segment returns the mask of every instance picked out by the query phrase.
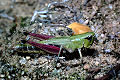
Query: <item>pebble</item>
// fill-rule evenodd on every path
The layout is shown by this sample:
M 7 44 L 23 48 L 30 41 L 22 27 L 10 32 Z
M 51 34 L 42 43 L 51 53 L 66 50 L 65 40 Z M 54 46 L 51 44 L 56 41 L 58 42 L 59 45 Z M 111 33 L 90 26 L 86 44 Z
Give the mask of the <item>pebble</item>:
M 39 64 L 42 64 L 48 61 L 46 58 L 41 57 L 41 58 L 38 59 Z
M 109 8 L 112 9 L 113 8 L 111 4 L 109 4 Z
M 67 71 L 71 69 L 70 68 L 68 65 L 66 68 Z
M 3 74 L 0 75 L 1 79 L 2 78 L 6 76 Z
M 38 59 L 34 59 L 33 61 L 32 59 L 32 64 L 34 65 L 38 64 Z
M 15 74 L 12 74 L 13 77 L 15 77 Z
M 78 21 L 82 24 L 85 22 L 83 21 L 85 20 L 81 19 Z
M 11 77 L 12 76 L 8 76 L 9 80 Z
M 103 54 L 100 54 L 97 56 L 102 57 L 103 57 Z
M 26 59 L 29 60 L 30 58 L 30 56 L 26 56 Z
M 21 80 L 32 80 L 30 79 L 26 76 L 23 77 L 22 75 Z
M 60 68 L 61 66 L 61 64 L 59 63 L 57 63 L 57 68 Z
M 44 76 L 47 77 L 48 77 L 48 73 L 45 73 Z
M 101 37 L 104 37 L 106 35 L 102 34 L 101 33 Z
M 89 69 L 90 67 L 90 65 L 89 64 L 85 64 L 84 67 L 84 69 Z
M 23 71 L 22 70 L 21 75 L 24 75 L 25 72 Z
M 110 53 L 111 51 L 111 49 L 105 49 L 106 54 L 107 53 Z
M 66 2 L 70 0 L 62 0 L 62 2 Z
M 18 62 L 22 64 L 20 65 L 26 64 L 26 62 L 27 62 L 25 58 L 23 58 Z
M 96 67 L 97 66 L 101 63 L 97 61 L 95 63 Z

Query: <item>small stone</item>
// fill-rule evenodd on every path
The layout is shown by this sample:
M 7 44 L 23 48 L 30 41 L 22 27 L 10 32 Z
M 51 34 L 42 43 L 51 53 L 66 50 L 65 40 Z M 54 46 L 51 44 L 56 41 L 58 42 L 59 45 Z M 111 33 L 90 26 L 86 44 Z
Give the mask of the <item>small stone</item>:
M 35 65 L 38 64 L 38 59 L 35 59 L 31 62 Z
M 85 20 L 81 19 L 78 21 L 82 24 L 85 22 L 83 21 Z
M 27 62 L 25 58 L 23 58 L 18 62 L 22 64 L 20 65 L 25 64 L 27 63 L 25 62 Z
M 101 33 L 101 37 L 104 37 L 106 35 L 102 34 Z
M 84 69 L 89 69 L 90 67 L 90 65 L 89 64 L 85 64 L 84 67 Z
M 67 71 L 71 69 L 70 68 L 68 65 L 66 68 Z
M 22 70 L 21 75 L 24 75 L 25 72 L 23 71 Z
M 45 73 L 44 76 L 47 77 L 48 77 L 48 73 Z
M 62 0 L 62 2 L 66 2 L 70 0 Z
M 26 56 L 26 59 L 29 60 L 30 58 L 30 56 Z
M 89 20 L 85 20 L 87 21 L 84 21 L 83 25 L 84 23 L 84 25 L 88 24 Z
M 63 57 L 59 57 L 59 59 L 65 59 L 65 57 L 61 56 Z
M 9 80 L 11 77 L 12 76 L 8 76 Z
M 111 51 L 111 49 L 105 49 L 106 54 L 107 53 L 110 53 Z
M 96 67 L 97 66 L 101 63 L 97 61 L 95 63 Z
M 25 2 L 22 0 L 15 0 L 15 2 L 19 3 L 20 2 Z
M 15 74 L 12 74 L 13 77 L 15 77 Z
M 22 75 L 21 80 L 31 80 L 26 76 L 23 77 Z
M 93 11 L 97 11 L 98 9 L 98 7 L 97 6 L 93 6 L 91 7 L 95 10 Z
M 57 63 L 57 68 L 60 68 L 61 66 L 61 64 L 59 63 Z
M 113 8 L 111 4 L 109 4 L 109 8 L 112 9 Z
M 38 63 L 41 64 L 42 64 L 48 61 L 46 58 L 41 57 L 38 59 Z
M 6 76 L 3 74 L 0 75 L 1 79 L 2 78 Z

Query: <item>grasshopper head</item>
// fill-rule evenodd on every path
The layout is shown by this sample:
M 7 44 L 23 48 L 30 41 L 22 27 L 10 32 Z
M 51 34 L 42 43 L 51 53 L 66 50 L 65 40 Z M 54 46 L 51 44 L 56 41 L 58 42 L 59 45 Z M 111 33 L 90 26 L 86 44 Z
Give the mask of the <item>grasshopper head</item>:
M 85 39 L 89 40 L 89 47 L 93 44 L 95 37 L 95 33 L 93 32 L 89 32 L 86 38 Z
M 85 39 L 91 40 L 94 36 L 95 38 L 95 33 L 93 32 L 89 32 L 85 34 L 85 36 L 86 34 Z

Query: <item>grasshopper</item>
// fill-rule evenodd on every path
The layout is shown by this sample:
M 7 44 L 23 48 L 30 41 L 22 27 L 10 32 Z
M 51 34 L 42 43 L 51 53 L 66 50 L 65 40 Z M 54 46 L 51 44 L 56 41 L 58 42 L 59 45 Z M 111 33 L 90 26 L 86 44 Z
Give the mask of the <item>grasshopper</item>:
M 78 49 L 80 56 L 82 59 L 82 55 L 80 49 L 84 47 L 85 48 L 89 48 L 92 44 L 94 40 L 94 33 L 92 32 L 88 32 L 86 33 L 72 36 L 67 37 L 69 36 L 63 37 L 57 37 L 42 41 L 37 42 L 39 43 L 48 45 L 51 44 L 55 45 L 59 45 L 63 46 L 61 47 L 58 55 L 60 55 L 61 48 L 63 47 L 69 51 L 70 52 L 72 52 L 76 49 Z M 89 38 L 93 37 L 92 38 L 92 39 Z
M 74 51 L 76 49 L 78 49 L 80 57 L 82 58 L 81 49 L 81 48 L 85 47 L 83 48 L 88 48 L 92 45 L 94 41 L 95 33 L 93 32 L 87 32 L 82 34 L 70 36 L 56 37 L 45 35 L 38 34 L 32 33 L 27 33 L 30 35 L 35 37 L 42 38 L 42 41 L 34 42 L 33 42 L 29 40 L 28 40 L 25 42 L 31 45 L 39 48 L 43 50 L 51 53 L 58 54 L 58 58 L 61 52 L 63 47 L 64 48 L 67 49 L 70 53 Z M 62 45 L 61 46 L 60 48 L 56 46 L 53 45 Z M 52 45 L 50 45 L 51 43 Z M 46 40 L 43 40 L 44 39 Z

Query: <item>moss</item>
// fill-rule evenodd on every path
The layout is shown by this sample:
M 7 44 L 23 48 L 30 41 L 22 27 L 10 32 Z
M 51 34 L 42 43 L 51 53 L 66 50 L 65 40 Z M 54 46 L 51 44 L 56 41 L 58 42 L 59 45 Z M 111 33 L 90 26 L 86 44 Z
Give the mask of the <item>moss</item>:
M 29 17 L 21 17 L 21 19 L 20 26 L 24 28 L 25 27 L 26 27 L 30 25 L 30 21 Z

